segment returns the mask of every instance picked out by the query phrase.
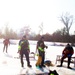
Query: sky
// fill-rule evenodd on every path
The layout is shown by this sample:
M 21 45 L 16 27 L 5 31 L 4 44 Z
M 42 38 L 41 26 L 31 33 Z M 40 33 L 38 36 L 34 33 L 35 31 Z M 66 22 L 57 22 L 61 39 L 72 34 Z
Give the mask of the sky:
M 67 13 L 65 12 L 71 13 L 69 14 L 75 16 L 75 0 L 0 0 L 0 30 L 1 28 L 3 30 L 7 24 L 8 26 L 8 27 L 13 29 L 17 31 L 21 29 L 20 28 L 24 27 L 25 26 L 30 26 L 31 30 L 36 33 L 38 33 L 39 29 L 39 27 L 42 23 L 43 25 L 43 33 L 49 33 L 51 34 L 57 30 L 63 28 L 64 26 L 64 24 L 60 21 L 59 17 L 63 14 L 61 13 Z M 74 33 L 75 29 L 74 29 L 75 27 L 74 22 L 70 30 L 70 33 Z

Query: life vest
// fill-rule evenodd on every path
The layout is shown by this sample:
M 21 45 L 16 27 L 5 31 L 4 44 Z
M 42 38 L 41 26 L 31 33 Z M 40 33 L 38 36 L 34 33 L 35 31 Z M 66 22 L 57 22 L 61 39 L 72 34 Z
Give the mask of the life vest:
M 45 46 L 44 42 L 40 40 L 40 41 L 37 42 L 37 49 L 41 51 L 44 51 Z
M 18 47 L 18 50 L 22 50 L 29 49 L 29 44 L 28 40 L 21 40 Z
M 42 47 L 37 47 L 39 48 L 37 49 L 43 52 L 44 52 L 44 49 L 40 48 Z

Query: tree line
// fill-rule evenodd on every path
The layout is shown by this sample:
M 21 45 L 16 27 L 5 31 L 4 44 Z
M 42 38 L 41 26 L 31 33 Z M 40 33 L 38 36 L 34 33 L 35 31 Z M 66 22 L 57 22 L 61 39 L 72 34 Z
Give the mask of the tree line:
M 39 26 L 39 32 L 38 34 L 35 34 L 35 32 L 31 32 L 31 28 L 28 26 L 24 26 L 23 29 L 22 27 L 18 33 L 15 31 L 12 30 L 14 29 L 9 29 L 8 25 L 7 27 L 6 25 L 5 29 L 3 33 L 1 29 L 0 30 L 0 38 L 4 38 L 15 39 L 20 39 L 24 34 L 27 35 L 28 39 L 31 40 L 37 40 L 42 36 L 46 37 L 45 38 L 45 41 L 54 42 L 69 42 L 74 44 L 75 40 L 75 34 L 71 35 L 70 33 L 70 29 L 72 25 L 74 20 L 73 15 L 71 15 L 68 13 L 64 14 L 62 14 L 59 18 L 60 21 L 64 24 L 64 28 L 63 28 L 59 30 L 55 30 L 57 31 L 53 32 L 53 34 L 48 34 L 50 33 L 43 34 L 43 23 Z M 42 31 L 42 34 L 39 34 L 41 33 Z
M 54 42 L 69 42 L 74 43 L 75 41 L 75 35 L 67 35 L 67 33 L 62 31 L 64 30 L 62 29 L 56 31 L 52 34 L 47 33 L 42 35 L 40 34 L 34 34 L 33 32 L 34 35 L 31 34 L 33 33 L 28 34 L 28 39 L 31 40 L 39 40 L 40 37 L 43 36 L 45 37 L 45 41 Z M 20 39 L 23 35 L 22 36 L 23 33 L 18 32 L 20 33 L 18 33 L 14 31 L 11 29 L 9 30 L 8 26 L 7 28 L 6 26 L 4 33 L 0 32 L 0 38 L 4 38 L 15 39 Z

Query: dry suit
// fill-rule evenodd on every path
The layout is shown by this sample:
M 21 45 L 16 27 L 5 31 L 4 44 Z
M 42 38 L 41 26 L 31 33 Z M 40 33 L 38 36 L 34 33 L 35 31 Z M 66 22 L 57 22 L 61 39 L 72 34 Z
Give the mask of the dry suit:
M 3 52 L 4 52 L 6 48 L 6 52 L 7 54 L 8 45 L 10 45 L 10 43 L 9 39 L 5 39 L 3 42 L 4 46 L 3 48 Z
M 47 47 L 44 43 L 44 41 L 40 40 L 37 42 L 37 46 L 38 52 L 39 54 L 38 59 L 36 63 L 36 67 L 37 66 L 43 67 L 44 66 L 45 54 L 44 48 Z
M 68 69 L 70 66 L 71 58 L 74 53 L 73 47 L 72 46 L 68 44 L 63 51 L 62 53 L 61 64 L 62 67 L 63 61 L 67 56 L 68 58 L 68 67 L 67 65 Z
M 31 67 L 29 59 L 29 50 L 30 52 L 29 44 L 28 40 L 20 40 L 19 43 L 18 49 L 20 52 L 21 65 L 23 67 L 24 67 L 23 56 L 25 55 L 27 62 L 27 66 L 30 67 Z

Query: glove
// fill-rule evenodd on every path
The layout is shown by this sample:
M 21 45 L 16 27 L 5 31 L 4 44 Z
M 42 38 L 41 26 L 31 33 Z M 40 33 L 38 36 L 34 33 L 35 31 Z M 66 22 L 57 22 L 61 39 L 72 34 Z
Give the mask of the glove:
M 62 54 L 62 58 L 64 55 L 65 54 Z
M 29 48 L 28 50 L 27 50 L 29 54 L 30 52 Z
M 17 53 L 21 54 L 22 51 L 20 50 L 19 49 Z
M 48 47 L 49 46 L 46 46 L 46 50 Z
M 20 53 L 20 51 L 19 49 L 17 53 Z
M 71 57 L 72 55 L 73 54 L 68 54 L 68 57 Z

